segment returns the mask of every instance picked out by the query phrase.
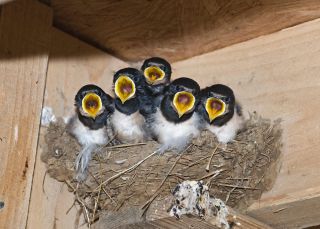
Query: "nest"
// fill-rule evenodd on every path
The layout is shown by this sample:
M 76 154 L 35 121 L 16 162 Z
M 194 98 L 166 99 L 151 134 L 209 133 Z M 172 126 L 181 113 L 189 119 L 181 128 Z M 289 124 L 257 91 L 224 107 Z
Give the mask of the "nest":
M 141 209 L 144 214 L 153 201 L 160 201 L 170 196 L 176 185 L 186 180 L 203 180 L 209 188 L 210 195 L 223 200 L 229 206 L 243 211 L 255 200 L 259 199 L 262 193 L 271 188 L 276 177 L 281 147 L 281 135 L 280 120 L 272 121 L 265 119 L 254 113 L 246 122 L 246 126 L 237 136 L 235 140 L 225 145 L 219 144 L 214 136 L 207 131 L 203 131 L 200 137 L 194 140 L 183 153 L 179 154 L 172 152 L 167 152 L 161 156 L 153 154 L 159 145 L 152 141 L 142 144 L 120 145 L 108 145 L 98 150 L 90 163 L 88 179 L 83 183 L 79 184 L 74 179 L 74 164 L 76 156 L 80 148 L 75 139 L 66 132 L 65 125 L 61 119 L 50 125 L 45 136 L 45 144 L 42 159 L 47 165 L 48 174 L 59 181 L 65 182 L 74 194 L 77 201 L 83 208 L 86 220 L 89 224 L 94 222 L 107 212 L 113 212 L 135 207 Z

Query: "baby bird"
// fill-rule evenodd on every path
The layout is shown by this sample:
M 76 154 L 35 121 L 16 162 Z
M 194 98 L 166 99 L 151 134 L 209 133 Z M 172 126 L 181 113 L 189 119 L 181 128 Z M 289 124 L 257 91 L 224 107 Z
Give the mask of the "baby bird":
M 234 94 L 231 88 L 225 85 L 220 84 L 216 84 L 209 87 L 202 89 L 200 93 L 200 102 L 197 109 L 197 112 L 202 119 L 205 129 L 207 129 L 217 136 L 218 141 L 225 144 L 235 139 L 237 133 L 244 125 L 244 119 L 242 115 L 241 107 L 236 103 Z
M 199 129 L 200 125 L 200 121 L 198 115 L 194 112 L 198 102 L 198 94 L 200 90 L 198 83 L 191 79 L 183 77 L 175 80 L 169 85 L 163 98 L 160 105 L 159 105 L 154 113 L 147 118 L 147 124 L 154 137 L 161 145 L 157 152 L 161 154 L 168 150 L 175 150 L 179 152 L 183 151 L 187 146 L 191 139 L 199 135 L 200 131 Z
M 83 181 L 86 177 L 87 168 L 93 152 L 95 150 L 100 146 L 107 144 L 109 140 L 107 127 L 109 124 L 109 117 L 114 111 L 114 106 L 112 97 L 107 94 L 98 86 L 90 84 L 82 87 L 76 94 L 75 99 L 76 115 L 72 117 L 68 125 L 68 130 L 78 141 L 82 147 L 81 151 L 78 155 L 75 163 L 75 167 L 77 172 L 76 179 L 79 181 Z
M 113 80 L 114 84 L 115 102 L 115 111 L 111 118 L 111 123 L 117 139 L 122 143 L 135 143 L 144 141 L 146 137 L 145 126 L 145 121 L 144 116 L 151 112 L 147 109 L 152 106 L 152 101 L 148 97 L 145 92 L 145 86 L 146 82 L 144 77 L 139 70 L 132 68 L 125 68 L 116 72 Z
M 159 57 L 151 57 L 153 58 L 146 59 L 143 64 L 141 68 L 142 71 L 146 80 L 146 91 L 152 96 L 154 100 L 157 100 L 154 102 L 160 104 L 165 88 L 169 85 L 171 77 L 171 64 L 164 59 Z

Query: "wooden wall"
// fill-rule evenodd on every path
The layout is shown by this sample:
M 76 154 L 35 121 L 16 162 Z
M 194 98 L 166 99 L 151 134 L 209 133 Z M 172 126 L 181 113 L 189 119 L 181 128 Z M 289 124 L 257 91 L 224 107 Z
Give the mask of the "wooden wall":
M 88 45 L 52 27 L 52 10 L 44 5 L 31 0 L 22 1 L 1 6 L 0 11 L 0 99 L 1 103 L 0 110 L 3 118 L 0 119 L 0 201 L 4 202 L 4 208 L 0 210 L 0 228 L 64 228 L 74 228 L 77 215 L 77 209 L 73 208 L 66 214 L 73 203 L 73 196 L 67 190 L 65 186 L 49 177 L 45 177 L 45 165 L 40 161 L 42 137 L 42 129 L 40 133 L 39 146 L 37 150 L 41 109 L 43 105 L 52 107 L 57 116 L 67 116 L 73 113 L 74 95 L 81 86 L 89 82 L 98 84 L 107 91 L 110 90 L 113 72 L 127 64 Z
M 274 119 L 281 118 L 284 131 L 283 138 L 284 145 L 281 169 L 273 188 L 251 207 L 250 214 L 255 217 L 274 226 L 285 226 L 289 228 L 301 227 L 307 224 L 320 224 L 320 155 L 319 151 L 320 137 L 320 116 L 317 114 L 320 110 L 320 20 L 318 19 L 279 32 L 242 43 L 214 52 L 173 64 L 174 75 L 195 77 L 202 86 L 215 83 L 224 83 L 230 85 L 234 90 L 245 111 L 256 111 L 263 116 Z
M 39 129 L 39 123 L 43 98 L 49 52 L 50 33 L 50 29 L 52 21 L 52 14 L 48 7 L 40 4 L 29 4 L 31 1 L 20 1 L 0 6 L 0 111 L 0 199 L 4 203 L 4 207 L 0 211 L 0 228 L 24 228 L 26 224 L 33 176 Z
M 75 228 L 78 210 L 74 207 L 68 211 L 73 202 L 73 196 L 67 191 L 66 187 L 45 175 L 45 168 L 40 159 L 43 129 L 40 130 L 39 144 L 37 149 L 40 113 L 43 105 L 52 107 L 57 116 L 69 116 L 73 111 L 73 97 L 78 88 L 86 83 L 92 82 L 98 84 L 107 91 L 110 87 L 113 72 L 129 64 L 102 52 L 56 29 L 51 26 L 52 12 L 49 8 L 31 0 L 20 0 L 0 7 L 0 99 L 1 103 L 0 134 L 0 201 L 4 202 L 4 208 L 0 209 L 0 227 L 9 228 Z M 273 189 L 263 195 L 262 199 L 252 206 L 249 213 L 256 218 L 280 228 L 286 227 L 295 228 L 320 223 L 320 190 L 319 171 L 320 155 L 317 149 L 320 139 L 320 119 L 317 113 L 320 109 L 319 91 L 320 87 L 320 20 L 315 20 L 289 29 L 232 46 L 210 53 L 173 64 L 173 77 L 188 76 L 197 79 L 202 86 L 218 82 L 226 83 L 233 87 L 246 112 L 255 110 L 266 117 L 283 119 L 284 135 L 284 150 L 282 167 Z
M 260 36 L 267 34 L 313 19 L 320 17 L 320 2 L 316 0 L 200 0 L 124 0 L 120 1 L 106 0 L 92 0 L 88 1 L 70 0 L 41 0 L 50 3 L 54 11 L 54 22 L 56 26 L 86 41 L 123 59 L 131 61 L 138 61 L 150 56 L 163 56 L 171 61 L 175 61 L 188 58 Z
M 101 52 L 78 40 L 54 28 L 52 30 L 52 40 L 50 48 L 50 55 L 48 67 L 46 89 L 44 99 L 44 106 L 48 106 L 52 108 L 54 113 L 57 117 L 68 117 L 73 114 L 74 108 L 74 96 L 81 87 L 86 84 L 91 83 L 97 84 L 107 92 L 111 89 L 113 73 L 117 70 L 127 66 L 127 64 L 111 56 Z M 35 169 L 38 172 L 34 174 L 33 187 L 30 204 L 30 212 L 28 220 L 28 228 L 73 228 L 78 224 L 77 219 L 77 207 L 72 207 L 74 198 L 65 185 L 54 180 L 48 176 L 44 179 L 46 169 L 40 158 L 42 151 L 41 146 L 43 143 L 43 135 L 44 130 L 42 128 L 37 157 L 37 161 Z M 88 56 L 83 56 L 83 52 L 91 54 Z

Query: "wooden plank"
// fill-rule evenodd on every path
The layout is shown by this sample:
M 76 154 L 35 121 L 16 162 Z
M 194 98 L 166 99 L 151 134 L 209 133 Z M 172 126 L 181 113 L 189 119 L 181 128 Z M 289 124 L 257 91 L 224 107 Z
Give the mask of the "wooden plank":
M 273 224 L 281 229 L 285 224 L 286 228 L 303 228 L 316 225 L 319 225 L 320 199 L 320 188 L 313 188 L 309 189 L 300 191 L 302 192 L 292 193 L 288 193 L 284 198 L 280 199 L 276 199 L 272 201 L 271 199 L 266 200 L 264 204 L 265 207 L 259 208 L 259 206 L 253 206 L 253 210 L 250 210 L 249 214 L 264 221 L 276 220 Z M 265 204 L 269 202 L 269 205 Z
M 68 116 L 72 114 L 74 110 L 74 97 L 78 89 L 85 84 L 89 83 L 93 83 L 97 84 L 110 93 L 112 82 L 113 72 L 128 65 L 127 64 L 88 45 L 54 28 L 52 30 L 52 39 L 47 78 L 47 84 L 45 94 L 44 106 L 52 107 L 55 114 L 58 117 Z M 41 152 L 41 147 L 44 138 L 40 138 L 36 164 L 30 207 L 30 211 L 28 219 L 28 228 L 51 228 L 64 229 L 75 228 L 77 224 L 77 210 L 74 206 L 70 211 L 67 210 L 72 206 L 74 198 L 72 193 L 68 192 L 67 187 L 48 176 L 45 177 L 45 164 L 40 160 Z M 41 129 L 41 137 L 42 137 L 44 129 Z
M 8 3 L 12 1 L 15 1 L 13 0 L 0 0 L 0 5 Z
M 284 130 L 283 139 L 284 144 L 281 169 L 273 187 L 270 191 L 263 194 L 262 199 L 251 206 L 249 213 L 258 219 L 276 226 L 282 227 L 288 225 L 295 227 L 301 227 L 306 225 L 320 223 L 320 195 L 320 172 L 319 168 L 320 158 L 318 147 L 320 140 L 320 116 L 316 114 L 320 109 L 320 99 L 319 95 L 320 85 L 320 20 L 315 20 L 273 34 L 255 39 L 220 50 L 173 64 L 174 76 L 188 76 L 196 78 L 202 86 L 218 83 L 224 83 L 230 85 L 243 105 L 245 111 L 256 111 L 265 117 L 274 119 L 279 118 L 283 119 L 282 125 Z M 281 211 L 281 207 L 288 209 Z M 276 209 L 279 213 L 273 213 Z
M 167 228 L 185 229 L 186 228 L 209 229 L 218 229 L 218 227 L 214 226 L 208 222 L 205 221 L 195 217 L 188 217 L 186 216 L 178 220 L 176 218 L 172 217 L 163 218 L 158 220 L 145 222 L 143 223 L 127 225 L 119 228 L 137 229 L 144 228 L 152 229 Z
M 150 56 L 162 56 L 172 61 L 184 59 L 211 51 L 267 34 L 310 20 L 320 17 L 320 4 L 318 0 L 239 0 L 235 1 L 215 0 L 200 0 L 196 1 L 176 0 L 159 0 L 155 1 L 143 0 L 139 1 L 131 0 L 114 1 L 110 0 L 105 1 L 97 0 L 86 1 L 70 0 L 51 0 L 51 5 L 54 10 L 54 23 L 60 28 L 102 49 L 110 52 L 121 58 L 132 61 L 137 61 Z
M 270 226 L 255 219 L 247 215 L 242 214 L 230 208 L 229 207 L 229 212 L 228 221 L 232 223 L 229 224 L 232 224 L 232 229 L 271 229 L 271 227 Z
M 4 202 L 4 207 L 0 211 L 0 222 L 1 228 L 25 228 L 27 217 L 34 167 L 39 129 L 39 123 L 44 91 L 48 58 L 48 44 L 50 40 L 50 30 L 52 19 L 52 14 L 50 9 L 37 2 L 26 0 L 22 0 L 0 6 L 0 78 L 1 82 L 0 87 L 0 99 L 1 103 L 0 110 L 1 115 L 0 122 L 0 159 L 1 163 L 0 170 L 0 200 Z

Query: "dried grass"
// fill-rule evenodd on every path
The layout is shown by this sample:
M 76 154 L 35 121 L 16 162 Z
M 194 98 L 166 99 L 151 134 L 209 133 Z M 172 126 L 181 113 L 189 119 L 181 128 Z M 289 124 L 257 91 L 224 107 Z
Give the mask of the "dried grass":
M 246 124 L 246 128 L 240 133 L 234 141 L 225 145 L 219 144 L 211 133 L 203 132 L 199 138 L 194 140 L 190 146 L 181 154 L 168 152 L 161 156 L 152 154 L 158 146 L 155 142 L 150 141 L 145 144 L 121 145 L 115 146 L 109 145 L 100 150 L 93 158 L 89 167 L 89 176 L 85 183 L 79 185 L 74 179 L 74 163 L 76 155 L 80 148 L 76 141 L 66 133 L 65 126 L 61 120 L 54 124 L 50 125 L 45 136 L 46 142 L 42 159 L 47 164 L 48 174 L 59 181 L 66 183 L 82 209 L 89 226 L 95 222 L 103 212 L 117 211 L 132 207 L 144 207 L 142 212 L 147 209 L 152 201 L 166 198 L 177 184 L 185 180 L 204 180 L 209 187 L 211 195 L 226 201 L 229 206 L 244 210 L 252 201 L 260 198 L 262 192 L 271 188 L 276 177 L 281 147 L 281 135 L 280 120 L 273 122 L 262 118 L 256 114 L 252 114 Z

